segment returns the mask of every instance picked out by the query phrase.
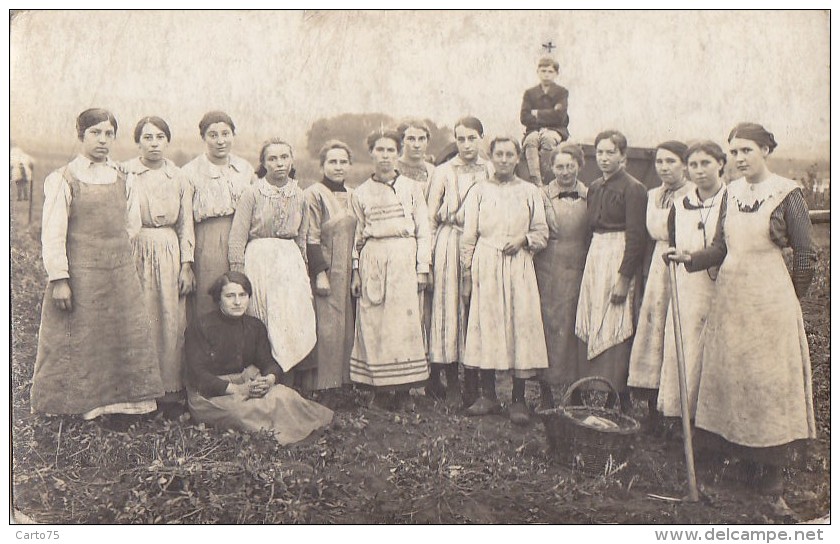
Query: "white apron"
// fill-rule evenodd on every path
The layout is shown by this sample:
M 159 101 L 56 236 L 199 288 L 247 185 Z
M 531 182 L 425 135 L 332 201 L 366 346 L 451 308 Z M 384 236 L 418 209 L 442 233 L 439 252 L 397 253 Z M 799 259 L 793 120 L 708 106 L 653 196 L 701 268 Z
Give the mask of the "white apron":
M 630 338 L 634 334 L 633 313 L 633 305 L 635 297 L 636 282 L 631 280 L 626 299 L 622 304 L 614 304 L 610 302 L 610 291 L 616 279 L 624 255 L 625 239 L 625 231 L 594 233 L 586 259 L 576 317 L 575 334 L 586 346 L 586 359 L 591 360 L 610 348 L 619 344 Z
M 273 357 L 286 373 L 310 353 L 316 343 L 316 325 L 312 294 L 308 274 L 299 248 L 293 239 L 260 238 L 250 240 L 245 249 L 244 270 L 252 284 L 253 292 L 247 313 L 261 320 L 266 326 Z
M 708 319 L 697 404 L 696 426 L 716 434 L 735 444 L 752 447 L 770 447 L 816 436 L 812 396 L 811 369 L 808 346 L 801 309 L 780 249 L 770 238 L 769 225 L 771 213 L 797 185 L 792 181 L 773 175 L 769 180 L 751 186 L 742 178 L 729 184 L 724 228 L 728 252 L 717 279 L 717 296 Z M 754 212 L 740 211 L 739 202 L 743 209 L 764 201 Z
M 676 272 L 676 282 L 679 298 L 679 311 L 685 358 L 689 411 L 692 418 L 696 412 L 697 397 L 703 350 L 705 325 L 716 293 L 716 282 L 711 278 L 716 277 L 717 270 L 690 273 L 682 266 L 678 266 Z M 686 208 L 684 199 L 675 199 L 675 224 L 676 246 L 679 251 L 695 252 L 710 245 L 716 231 L 721 204 L 725 196 L 726 187 L 721 187 L 720 191 L 702 207 L 695 192 L 684 198 L 689 201 L 691 209 Z M 674 331 L 674 309 L 669 306 L 665 327 L 663 361 L 659 386 L 658 410 L 668 417 L 681 417 L 680 397 Z M 654 254 L 654 260 L 661 259 L 661 254 Z M 705 228 L 698 228 L 703 223 Z
M 663 187 L 659 187 L 649 191 L 646 215 L 646 226 L 649 234 L 655 242 L 654 250 L 642 299 L 639 318 L 631 352 L 628 379 L 628 386 L 652 389 L 658 388 L 663 357 L 663 346 L 666 316 L 670 302 L 670 283 L 668 270 L 661 256 L 668 247 L 668 217 L 670 213 L 670 207 L 660 208 L 658 202 L 661 198 Z M 678 201 L 695 188 L 693 183 L 687 182 L 674 192 L 674 200 Z

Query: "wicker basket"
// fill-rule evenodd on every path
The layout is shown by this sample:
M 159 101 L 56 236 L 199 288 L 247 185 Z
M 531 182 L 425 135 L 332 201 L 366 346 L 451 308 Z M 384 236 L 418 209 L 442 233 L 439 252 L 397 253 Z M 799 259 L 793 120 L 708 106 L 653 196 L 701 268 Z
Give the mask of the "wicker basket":
M 602 475 L 609 474 L 628 460 L 630 446 L 640 430 L 640 424 L 634 419 L 621 413 L 617 409 L 583 406 L 568 406 L 573 392 L 582 385 L 596 381 L 605 384 L 610 391 L 616 392 L 609 381 L 601 377 L 586 377 L 570 385 L 562 400 L 562 406 L 554 409 L 536 411 L 545 426 L 548 444 L 556 459 L 564 463 L 571 463 L 572 468 L 594 475 Z M 590 416 L 596 416 L 607 420 L 615 424 L 616 428 L 602 428 L 583 422 Z

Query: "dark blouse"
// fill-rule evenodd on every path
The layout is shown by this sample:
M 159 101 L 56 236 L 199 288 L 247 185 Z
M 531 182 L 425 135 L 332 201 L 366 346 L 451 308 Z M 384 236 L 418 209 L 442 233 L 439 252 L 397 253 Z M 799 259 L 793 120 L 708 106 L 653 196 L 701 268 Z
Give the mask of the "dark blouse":
M 769 227 L 771 240 L 780 248 L 791 247 L 793 251 L 793 257 L 791 274 L 797 296 L 804 296 L 812 280 L 817 260 L 817 256 L 811 241 L 811 224 L 808 209 L 801 190 L 795 189 L 789 193 L 771 214 Z M 727 250 L 725 239 L 724 224 L 727 211 L 727 202 L 725 198 L 721 204 L 719 218 L 714 238 L 709 247 L 691 254 L 692 259 L 690 263 L 686 263 L 686 269 L 693 272 L 720 265 L 726 256 Z M 673 246 L 674 240 L 673 230 L 675 213 L 673 207 L 669 219 L 669 230 Z
M 544 128 L 556 129 L 565 138 L 569 137 L 568 128 L 569 123 L 568 108 L 568 102 L 569 90 L 553 82 L 549 84 L 547 92 L 544 92 L 540 85 L 527 89 L 523 96 L 520 115 L 520 120 L 526 129 L 526 134 Z M 537 115 L 531 114 L 532 110 L 537 110 Z M 554 108 L 559 105 L 559 109 Z
M 218 309 L 204 315 L 189 326 L 185 334 L 186 384 L 188 389 L 195 391 L 206 397 L 211 397 L 224 395 L 229 382 L 217 376 L 238 373 L 250 365 L 258 367 L 263 375 L 274 374 L 279 384 L 283 371 L 273 358 L 266 328 L 257 318 L 245 315 L 240 318 L 227 316 Z
M 306 249 L 307 255 L 308 271 L 312 279 L 320 273 L 328 270 L 327 260 L 324 256 L 321 244 L 307 243 Z M 321 183 L 333 193 L 340 192 L 348 192 L 344 184 L 332 181 L 323 176 Z M 310 220 L 314 220 L 311 216 Z
M 641 266 L 647 245 L 646 213 L 647 205 L 647 191 L 645 186 L 622 168 L 608 179 L 600 178 L 593 182 L 588 191 L 587 198 L 587 211 L 590 225 L 594 233 L 625 231 L 625 246 L 623 258 L 618 272 L 626 277 L 633 277 Z

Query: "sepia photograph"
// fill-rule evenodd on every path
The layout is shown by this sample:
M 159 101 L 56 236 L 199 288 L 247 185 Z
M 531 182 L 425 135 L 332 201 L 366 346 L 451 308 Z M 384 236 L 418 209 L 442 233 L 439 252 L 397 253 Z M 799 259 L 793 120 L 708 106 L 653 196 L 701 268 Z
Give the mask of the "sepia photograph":
M 652 530 L 659 527 L 783 526 L 831 522 L 830 267 L 830 10 L 23 10 L 9 10 L 9 110 L 10 524 L 62 526 L 275 525 L 480 525 L 651 526 L 644 541 L 695 539 Z

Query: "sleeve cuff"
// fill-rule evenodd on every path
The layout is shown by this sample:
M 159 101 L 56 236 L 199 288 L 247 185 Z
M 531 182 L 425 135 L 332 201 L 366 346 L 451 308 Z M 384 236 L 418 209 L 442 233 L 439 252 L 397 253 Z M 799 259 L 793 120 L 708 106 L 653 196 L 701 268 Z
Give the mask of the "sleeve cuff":
M 358 270 L 359 268 L 359 260 L 356 258 L 355 257 L 352 261 L 352 270 Z
M 417 274 L 424 273 L 429 273 L 430 267 L 431 266 L 427 263 L 418 263 L 416 269 Z
M 49 282 L 52 282 L 65 279 L 70 279 L 69 272 L 64 271 L 66 272 L 61 272 L 57 273 L 53 276 L 49 276 Z
M 306 249 L 306 255 L 310 276 L 314 277 L 319 273 L 328 270 L 328 268 L 326 261 L 323 256 L 322 248 L 320 244 L 307 244 Z

